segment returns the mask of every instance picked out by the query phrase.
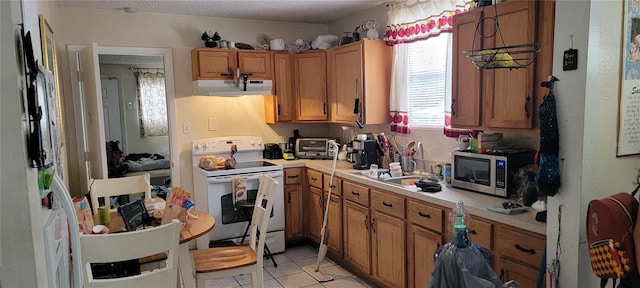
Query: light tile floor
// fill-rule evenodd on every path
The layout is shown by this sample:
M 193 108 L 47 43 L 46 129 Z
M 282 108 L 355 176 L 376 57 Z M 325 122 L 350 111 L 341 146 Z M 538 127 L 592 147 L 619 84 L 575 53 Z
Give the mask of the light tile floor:
M 295 288 L 302 287 L 318 288 L 325 287 L 342 287 L 340 288 L 372 287 L 371 285 L 342 268 L 334 262 L 327 258 L 321 263 L 321 272 L 333 276 L 334 280 L 320 283 L 301 268 L 307 265 L 315 264 L 317 260 L 318 250 L 311 246 L 301 246 L 287 249 L 284 253 L 273 255 L 278 266 L 275 267 L 270 259 L 264 258 L 264 288 L 275 287 Z M 251 287 L 251 279 L 250 274 L 245 274 L 237 276 L 210 280 L 206 282 L 206 288 L 220 288 Z

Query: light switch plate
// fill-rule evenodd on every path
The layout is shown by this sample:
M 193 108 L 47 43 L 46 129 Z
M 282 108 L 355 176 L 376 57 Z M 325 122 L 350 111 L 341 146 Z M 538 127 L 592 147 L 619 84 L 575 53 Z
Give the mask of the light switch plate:
M 208 127 L 209 131 L 216 131 L 217 129 L 217 118 L 209 118 L 208 121 Z
M 183 122 L 183 134 L 190 134 L 191 132 L 191 126 L 190 122 Z

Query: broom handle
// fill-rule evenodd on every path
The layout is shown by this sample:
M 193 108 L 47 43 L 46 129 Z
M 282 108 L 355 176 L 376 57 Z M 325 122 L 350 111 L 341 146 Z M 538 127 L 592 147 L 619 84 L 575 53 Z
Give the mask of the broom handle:
M 323 224 L 321 230 L 321 237 L 320 248 L 322 245 L 326 245 L 327 238 L 326 227 L 328 218 L 328 214 L 331 197 L 333 188 L 334 187 L 333 182 L 336 166 L 339 149 L 337 143 L 333 140 L 329 140 L 329 145 L 331 150 L 333 150 L 334 154 L 330 179 L 330 183 L 323 219 Z M 324 257 L 323 253 L 319 253 L 318 258 L 316 271 L 319 270 L 319 266 Z

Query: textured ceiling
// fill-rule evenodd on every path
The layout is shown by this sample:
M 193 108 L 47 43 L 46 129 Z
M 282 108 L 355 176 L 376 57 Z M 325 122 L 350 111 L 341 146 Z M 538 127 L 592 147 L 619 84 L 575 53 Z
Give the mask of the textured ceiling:
M 329 24 L 341 19 L 354 15 L 364 10 L 369 9 L 390 1 L 386 0 L 273 0 L 252 1 L 238 0 L 233 1 L 227 0 L 138 0 L 134 1 L 96 0 L 55 0 L 56 4 L 60 6 L 101 9 L 114 9 L 123 11 L 128 7 L 136 8 L 138 12 L 145 12 L 215 17 L 290 22 L 325 24 Z

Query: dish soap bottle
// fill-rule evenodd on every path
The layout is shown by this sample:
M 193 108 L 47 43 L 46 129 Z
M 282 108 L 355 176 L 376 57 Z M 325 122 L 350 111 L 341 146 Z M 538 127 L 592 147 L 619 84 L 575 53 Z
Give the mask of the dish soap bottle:
M 461 248 L 465 248 L 471 244 L 471 240 L 468 231 L 468 226 L 470 223 L 470 216 L 467 212 L 464 207 L 463 201 L 459 200 L 456 203 L 456 207 L 450 212 L 449 217 L 450 223 L 453 223 L 452 232 L 452 244 L 456 247 Z

